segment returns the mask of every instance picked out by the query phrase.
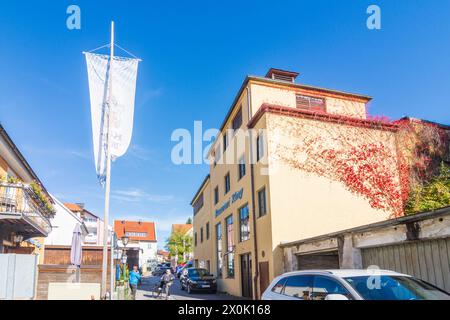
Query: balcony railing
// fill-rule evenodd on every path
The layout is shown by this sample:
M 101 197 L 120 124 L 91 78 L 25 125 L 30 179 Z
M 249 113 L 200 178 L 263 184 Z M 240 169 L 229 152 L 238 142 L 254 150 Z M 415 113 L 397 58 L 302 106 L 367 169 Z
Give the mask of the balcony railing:
M 29 233 L 41 234 L 47 236 L 52 227 L 49 219 L 53 216 L 53 212 L 49 208 L 47 204 L 42 201 L 29 185 L 23 184 L 17 184 L 4 182 L 0 182 L 0 215 L 1 219 L 20 221 L 20 222 L 28 224 L 28 228 L 24 228 L 31 231 Z

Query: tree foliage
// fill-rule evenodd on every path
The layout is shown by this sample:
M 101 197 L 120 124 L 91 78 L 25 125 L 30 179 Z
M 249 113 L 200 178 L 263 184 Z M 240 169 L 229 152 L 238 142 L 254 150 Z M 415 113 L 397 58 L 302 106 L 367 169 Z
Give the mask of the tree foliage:
M 186 256 L 191 253 L 193 249 L 192 242 L 192 236 L 178 232 L 173 232 L 170 236 L 166 241 L 166 248 L 169 252 L 170 256 L 173 257 L 178 256 L 179 261 L 183 256 Z
M 450 206 L 450 166 L 443 163 L 441 163 L 439 173 L 428 182 L 419 185 L 412 189 L 410 196 L 405 208 L 406 213 L 410 214 L 434 210 L 443 207 Z

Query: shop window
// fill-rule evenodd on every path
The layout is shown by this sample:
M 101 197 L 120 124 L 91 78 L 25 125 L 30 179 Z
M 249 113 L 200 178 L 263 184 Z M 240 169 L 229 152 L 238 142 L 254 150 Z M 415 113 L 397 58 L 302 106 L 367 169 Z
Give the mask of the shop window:
M 227 277 L 230 278 L 234 278 L 234 270 L 235 272 L 234 263 L 234 238 L 233 221 L 233 217 L 232 215 L 227 218 L 226 219 L 226 232 L 227 254 Z
M 249 211 L 248 204 L 243 207 L 239 209 L 240 233 L 240 241 L 242 242 L 247 240 L 250 239 L 250 230 Z
M 222 249 L 222 227 L 221 223 L 218 223 L 216 226 L 216 244 L 217 252 L 216 250 L 217 266 L 217 276 L 220 278 L 222 275 L 222 270 L 223 266 L 222 255 L 223 254 Z

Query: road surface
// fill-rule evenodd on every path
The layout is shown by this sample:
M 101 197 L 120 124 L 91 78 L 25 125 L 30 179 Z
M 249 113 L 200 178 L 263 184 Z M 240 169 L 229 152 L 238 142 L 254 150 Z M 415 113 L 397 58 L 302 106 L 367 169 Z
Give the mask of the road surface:
M 198 293 L 194 293 L 188 294 L 187 292 L 180 289 L 180 283 L 177 278 L 171 288 L 171 294 L 170 299 L 173 300 L 235 300 L 239 299 L 239 298 L 224 294 L 219 293 L 217 294 L 204 293 L 202 292 Z M 160 282 L 160 277 L 155 277 L 150 276 L 146 277 L 143 277 L 141 286 L 137 289 L 136 300 L 154 300 L 152 296 L 152 289 L 156 283 Z M 161 300 L 165 300 L 165 297 L 162 297 Z

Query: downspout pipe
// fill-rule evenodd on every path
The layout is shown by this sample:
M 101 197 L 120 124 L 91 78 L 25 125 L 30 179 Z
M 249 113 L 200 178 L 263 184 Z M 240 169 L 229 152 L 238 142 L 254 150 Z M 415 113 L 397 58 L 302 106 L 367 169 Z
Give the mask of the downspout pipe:
M 255 194 L 254 171 L 253 145 L 253 139 L 252 132 L 251 130 L 249 135 L 250 159 L 250 164 L 251 186 L 252 211 L 253 223 L 253 231 L 254 235 L 253 239 L 254 245 L 254 262 L 255 274 L 253 279 L 254 295 L 255 300 L 259 300 L 258 287 L 259 270 L 258 249 L 257 236 L 256 219 L 257 219 L 256 215 Z M 248 85 L 246 88 L 247 94 L 248 116 L 249 122 L 252 116 L 251 103 L 250 89 Z

